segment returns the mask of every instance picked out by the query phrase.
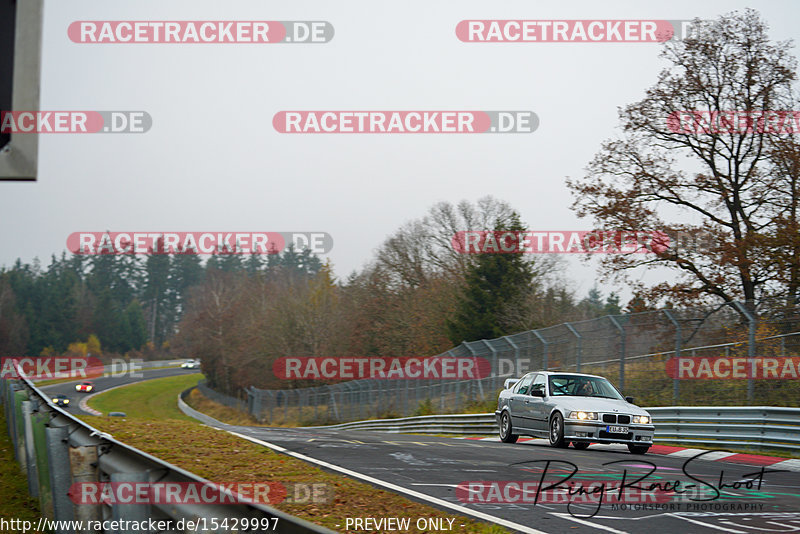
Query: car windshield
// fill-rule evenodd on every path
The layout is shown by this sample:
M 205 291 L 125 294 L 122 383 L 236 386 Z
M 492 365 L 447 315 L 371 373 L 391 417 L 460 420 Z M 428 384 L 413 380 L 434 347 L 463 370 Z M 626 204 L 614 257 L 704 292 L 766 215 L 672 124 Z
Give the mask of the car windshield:
M 575 375 L 550 375 L 549 380 L 549 387 L 551 396 L 582 396 L 604 398 L 609 398 L 619 400 L 624 400 L 622 396 L 610 382 L 604 378 Z

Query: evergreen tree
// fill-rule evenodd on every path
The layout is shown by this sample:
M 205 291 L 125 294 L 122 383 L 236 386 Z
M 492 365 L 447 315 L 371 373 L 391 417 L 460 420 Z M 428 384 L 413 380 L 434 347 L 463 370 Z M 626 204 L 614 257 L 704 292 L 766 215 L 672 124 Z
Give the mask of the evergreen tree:
M 530 261 L 523 254 L 511 253 L 480 253 L 467 269 L 466 284 L 460 297 L 452 320 L 448 321 L 448 336 L 455 345 L 465 341 L 494 338 L 507 334 L 501 326 L 498 319 L 505 304 L 516 301 L 521 293 L 527 291 L 533 280 L 534 274 Z M 493 231 L 526 231 L 515 212 L 508 223 L 497 222 Z

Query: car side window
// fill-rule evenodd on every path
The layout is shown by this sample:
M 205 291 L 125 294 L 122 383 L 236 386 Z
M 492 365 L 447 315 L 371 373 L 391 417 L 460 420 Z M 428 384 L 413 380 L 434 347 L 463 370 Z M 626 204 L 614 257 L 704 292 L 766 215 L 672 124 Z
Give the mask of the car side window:
M 539 374 L 535 378 L 531 387 L 531 393 L 535 390 L 539 390 L 540 391 L 545 392 L 546 380 L 546 376 Z
M 530 387 L 530 385 L 533 380 L 534 375 L 530 374 L 532 375 L 527 375 L 521 379 L 514 391 L 515 393 L 520 394 L 528 394 Z

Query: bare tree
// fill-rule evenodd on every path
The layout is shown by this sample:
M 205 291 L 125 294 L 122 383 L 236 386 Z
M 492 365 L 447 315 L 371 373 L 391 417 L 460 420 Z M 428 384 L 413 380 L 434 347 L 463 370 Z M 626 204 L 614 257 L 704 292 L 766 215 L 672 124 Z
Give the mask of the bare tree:
M 471 259 L 470 255 L 458 252 L 451 243 L 458 232 L 470 230 L 491 230 L 498 223 L 508 223 L 514 211 L 506 202 L 487 196 L 478 200 L 476 204 L 463 200 L 456 205 L 446 202 L 440 202 L 433 206 L 424 217 L 407 223 L 384 242 L 377 254 L 376 268 L 386 272 L 394 284 L 416 287 L 424 283 L 432 273 L 451 275 L 456 275 L 462 278 Z
M 697 247 L 673 243 L 653 254 L 609 254 L 600 263 L 605 278 L 627 279 L 628 270 L 641 266 L 670 268 L 677 274 L 676 281 L 663 282 L 648 289 L 647 298 L 683 301 L 745 299 L 751 306 L 786 289 L 774 262 L 775 256 L 785 257 L 786 249 L 773 247 L 782 241 L 792 225 L 782 225 L 779 213 L 794 213 L 798 199 L 779 185 L 792 184 L 775 172 L 794 170 L 778 148 L 794 134 L 761 128 L 758 123 L 738 130 L 725 122 L 731 112 L 752 113 L 793 110 L 796 61 L 788 52 L 791 43 L 770 43 L 765 25 L 754 10 L 725 15 L 714 21 L 694 21 L 698 30 L 691 39 L 667 43 L 660 56 L 670 62 L 643 100 L 620 110 L 623 138 L 605 142 L 582 179 L 567 181 L 576 199 L 573 207 L 580 216 L 592 216 L 599 227 L 624 231 L 663 231 L 674 236 L 677 232 L 707 236 Z M 678 119 L 688 116 L 697 119 L 687 126 Z M 700 118 L 709 124 L 697 128 Z

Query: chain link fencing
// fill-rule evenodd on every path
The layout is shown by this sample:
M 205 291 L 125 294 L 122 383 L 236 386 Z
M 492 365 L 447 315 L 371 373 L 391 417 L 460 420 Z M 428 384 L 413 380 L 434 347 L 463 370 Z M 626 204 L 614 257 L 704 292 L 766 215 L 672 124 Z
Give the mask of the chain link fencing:
M 298 389 L 266 390 L 251 387 L 246 390 L 247 402 L 201 388 L 211 398 L 230 406 L 246 405 L 246 410 L 258 420 L 268 424 L 308 425 L 381 418 L 453 413 L 482 413 L 493 411 L 497 396 L 507 378 L 518 377 L 531 370 L 543 370 L 587 373 L 607 377 L 624 395 L 634 397 L 636 404 L 644 406 L 715 405 L 719 406 L 746 405 L 800 406 L 800 358 L 800 315 L 797 308 L 778 308 L 770 313 L 758 313 L 737 301 L 712 308 L 671 309 L 607 316 L 589 320 L 570 322 L 493 339 L 466 342 L 438 356 L 457 358 L 486 358 L 492 367 L 488 376 L 466 380 L 438 379 L 361 379 Z

